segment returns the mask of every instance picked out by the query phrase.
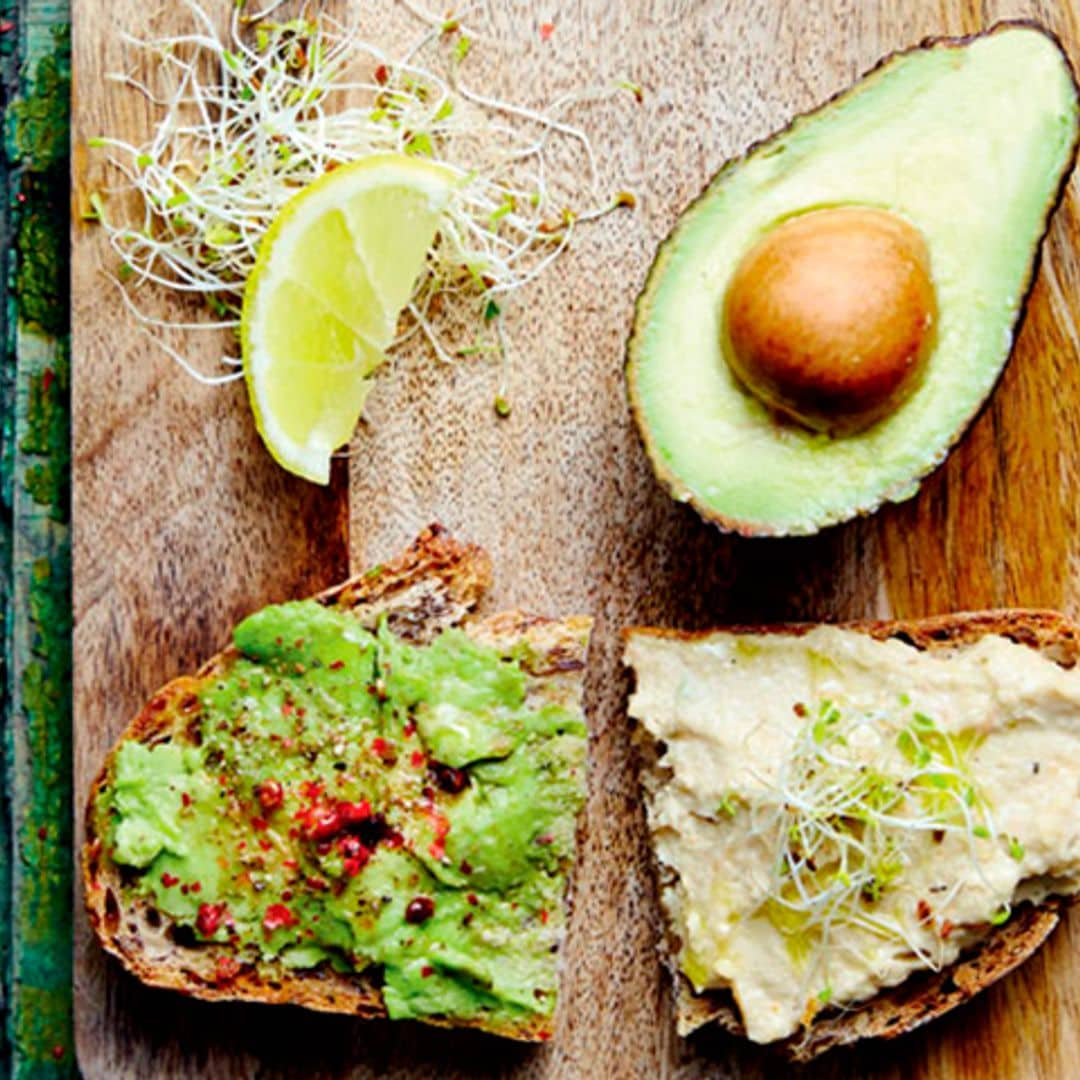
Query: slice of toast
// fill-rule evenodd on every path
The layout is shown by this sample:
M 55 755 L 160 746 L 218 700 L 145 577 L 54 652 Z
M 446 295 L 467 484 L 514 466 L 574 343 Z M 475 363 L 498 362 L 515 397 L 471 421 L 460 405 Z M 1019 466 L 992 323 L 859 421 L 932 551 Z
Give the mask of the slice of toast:
M 342 972 L 327 964 L 304 970 L 289 969 L 277 959 L 235 958 L 229 942 L 202 941 L 156 908 L 137 887 L 137 874 L 109 858 L 109 800 L 101 798 L 113 781 L 118 751 L 131 740 L 153 747 L 166 743 L 193 744 L 201 708 L 200 693 L 239 659 L 239 652 L 231 645 L 191 676 L 181 676 L 160 689 L 130 724 L 105 761 L 88 794 L 82 866 L 86 907 L 100 944 L 143 982 L 209 1000 L 241 1000 L 299 1005 L 318 1010 L 367 1017 L 387 1016 L 378 967 Z M 583 682 L 591 619 L 580 616 L 557 620 L 511 612 L 480 619 L 468 617 L 492 579 L 490 561 L 482 548 L 457 542 L 438 526 L 431 526 L 399 558 L 357 576 L 315 597 L 321 604 L 348 613 L 369 630 L 384 622 L 395 636 L 415 644 L 427 644 L 449 627 L 460 626 L 471 639 L 521 658 L 528 708 L 560 707 L 581 718 Z M 440 1026 L 467 1026 L 530 1042 L 550 1037 L 553 1020 L 549 1009 L 509 1020 L 494 1015 L 417 1017 Z M 573 854 L 572 848 L 557 869 L 566 881 L 569 877 Z M 551 919 L 560 946 L 564 921 Z M 583 772 L 574 782 L 585 788 Z
M 1014 969 L 1037 950 L 1059 923 L 1062 907 L 1072 898 L 1053 895 L 1039 904 L 1019 904 L 1007 922 L 990 930 L 952 965 L 938 971 L 921 972 L 863 1002 L 843 1008 L 823 1008 L 793 1036 L 768 1045 L 795 1062 L 806 1062 L 831 1049 L 866 1038 L 892 1038 L 912 1030 L 958 1006 Z M 1050 611 L 1008 610 L 953 614 L 917 620 L 852 622 L 839 625 L 879 640 L 896 639 L 922 651 L 943 651 L 973 644 L 986 635 L 999 635 L 1039 652 L 1066 670 L 1074 667 L 1080 658 L 1080 627 L 1062 615 Z M 678 1033 L 685 1036 L 713 1021 L 736 1035 L 746 1034 L 735 999 L 728 990 L 697 992 L 677 964 L 681 942 L 664 898 L 677 877 L 676 870 L 655 859 L 664 918 L 659 947 L 674 982 Z M 633 728 L 641 769 L 641 783 L 648 799 L 670 780 L 672 771 L 663 762 L 665 748 L 638 722 Z M 738 626 L 724 629 L 723 633 L 805 635 L 817 624 L 781 624 L 762 627 Z M 707 638 L 709 634 L 634 627 L 626 632 L 626 640 L 651 637 L 690 642 Z

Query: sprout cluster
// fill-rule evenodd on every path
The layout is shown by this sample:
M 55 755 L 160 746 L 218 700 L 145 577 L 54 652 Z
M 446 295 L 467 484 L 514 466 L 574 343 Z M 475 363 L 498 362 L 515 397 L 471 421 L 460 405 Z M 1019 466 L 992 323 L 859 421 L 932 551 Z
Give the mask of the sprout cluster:
M 902 723 L 878 714 L 844 713 L 827 699 L 813 708 L 797 707 L 806 718 L 767 798 L 750 806 L 752 832 L 775 846 L 765 913 L 800 955 L 812 956 L 811 972 L 826 955 L 833 930 L 841 926 L 857 928 L 883 938 L 902 941 L 924 966 L 937 967 L 937 960 L 911 931 L 911 919 L 898 918 L 889 896 L 912 861 L 915 847 L 929 836 L 940 843 L 948 833 L 963 836 L 975 867 L 980 867 L 976 841 L 998 839 L 989 805 L 972 779 L 968 761 L 977 744 L 974 736 L 949 734 L 922 712 L 909 712 Z M 956 887 L 936 902 L 937 913 L 947 909 Z M 1009 853 L 1018 857 L 1014 840 Z
M 110 137 L 93 139 L 123 176 L 123 184 L 92 196 L 90 215 L 100 221 L 117 256 L 121 296 L 145 328 L 238 330 L 244 286 L 264 234 L 279 210 L 298 190 L 337 166 L 380 152 L 398 152 L 427 157 L 449 166 L 461 176 L 395 344 L 422 334 L 442 361 L 488 351 L 506 358 L 500 317 L 506 297 L 541 274 L 568 247 L 576 225 L 633 202 L 630 195 L 601 199 L 594 151 L 586 133 L 564 119 L 570 105 L 618 92 L 618 88 L 563 97 L 541 112 L 484 96 L 469 88 L 463 74 L 473 39 L 462 17 L 438 19 L 406 2 L 423 27 L 418 39 L 402 56 L 391 56 L 363 39 L 356 24 L 344 25 L 324 14 L 280 18 L 281 0 L 253 13 L 239 0 L 223 35 L 198 0 L 180 0 L 192 23 L 188 32 L 140 38 L 124 35 L 131 52 L 129 70 L 110 77 L 143 95 L 156 113 L 153 134 L 141 145 Z M 213 314 L 209 320 L 165 321 L 136 302 L 133 288 L 150 283 L 201 299 Z M 199 372 L 155 333 L 155 340 L 204 383 L 238 379 L 239 359 L 225 355 L 219 372 Z M 578 197 L 591 201 L 586 209 L 569 205 Z

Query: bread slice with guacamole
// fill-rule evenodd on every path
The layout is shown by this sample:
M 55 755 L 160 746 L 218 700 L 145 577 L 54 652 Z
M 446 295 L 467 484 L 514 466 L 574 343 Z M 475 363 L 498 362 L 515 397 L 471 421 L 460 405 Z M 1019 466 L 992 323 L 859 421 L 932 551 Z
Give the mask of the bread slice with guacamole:
M 801 1061 L 860 1038 L 897 1036 L 969 999 L 1033 954 L 1058 923 L 1062 904 L 1080 888 L 1080 627 L 1054 612 L 1007 611 L 952 615 L 919 621 L 741 628 L 691 635 L 652 629 L 630 630 L 624 657 L 637 684 L 630 701 L 665 925 L 660 946 L 675 979 L 678 1029 L 684 1036 L 711 1021 Z
M 585 800 L 587 731 L 581 710 L 590 619 L 550 619 L 513 612 L 478 619 L 470 614 L 490 582 L 489 557 L 432 526 L 401 556 L 315 598 L 267 607 L 237 625 L 232 644 L 193 675 L 175 679 L 153 696 L 109 755 L 89 793 L 82 861 L 86 906 L 100 943 L 142 981 L 202 998 L 287 1003 L 367 1017 L 411 1018 L 446 1026 L 467 1026 L 522 1040 L 545 1040 L 552 1032 L 578 814 Z

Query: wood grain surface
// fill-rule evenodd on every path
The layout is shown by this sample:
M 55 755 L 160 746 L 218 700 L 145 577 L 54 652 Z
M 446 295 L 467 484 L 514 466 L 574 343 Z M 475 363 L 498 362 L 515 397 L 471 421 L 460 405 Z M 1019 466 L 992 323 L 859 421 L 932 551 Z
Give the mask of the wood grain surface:
M 238 616 L 267 601 L 303 594 L 390 554 L 432 519 L 490 549 L 497 575 L 488 610 L 511 604 L 553 613 L 592 612 L 598 619 L 590 673 L 591 789 L 557 1038 L 540 1050 L 405 1024 L 364 1023 L 265 1007 L 203 1005 L 141 987 L 105 960 L 80 920 L 76 961 L 79 1059 L 87 1077 L 261 1076 L 770 1077 L 790 1072 L 763 1053 L 716 1033 L 678 1040 L 654 946 L 655 904 L 627 735 L 618 630 L 631 621 L 695 628 L 737 621 L 909 616 L 990 605 L 1046 605 L 1080 615 L 1080 366 L 1077 180 L 1055 218 L 1015 355 L 993 398 L 960 446 L 909 503 L 808 539 L 754 541 L 724 536 L 669 500 L 654 482 L 627 411 L 621 365 L 634 302 L 655 249 L 677 215 L 725 159 L 838 90 L 885 53 L 934 35 L 972 32 L 1002 17 L 1035 16 L 1055 30 L 1080 62 L 1077 4 L 959 0 L 838 0 L 816 3 L 569 0 L 563 4 L 491 0 L 468 68 L 472 84 L 534 104 L 579 86 L 629 78 L 645 87 L 642 105 L 628 96 L 580 109 L 612 189 L 633 189 L 639 206 L 580 232 L 564 263 L 528 290 L 509 312 L 511 417 L 497 421 L 491 407 L 500 375 L 485 363 L 443 368 L 416 351 L 382 374 L 348 462 L 325 492 L 286 477 L 261 450 L 239 388 L 203 390 L 147 347 L 103 285 L 104 243 L 91 227 L 75 224 L 74 294 L 76 803 L 110 743 L 146 695 L 217 648 Z M 974 1002 L 912 1037 L 831 1055 L 806 1072 L 812 1077 L 1070 1077 L 1080 1065 L 1080 912 L 1074 912 L 1033 962 Z M 143 133 L 149 119 L 137 100 L 101 78 L 118 60 L 117 30 L 142 27 L 147 7 L 138 0 L 83 0 L 75 7 L 75 200 L 101 181 L 101 165 L 81 148 L 94 133 Z M 366 24 L 369 34 L 396 33 L 402 11 L 386 0 Z

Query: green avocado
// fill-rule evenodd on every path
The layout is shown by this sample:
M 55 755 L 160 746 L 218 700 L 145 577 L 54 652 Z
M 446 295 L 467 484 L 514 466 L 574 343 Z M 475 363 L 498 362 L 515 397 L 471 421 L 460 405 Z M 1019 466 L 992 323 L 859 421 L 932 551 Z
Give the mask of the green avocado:
M 557 988 L 556 947 L 565 926 L 564 896 L 575 843 L 575 820 L 584 801 L 587 733 L 580 712 L 531 695 L 527 653 L 480 644 L 459 630 L 447 630 L 427 647 L 408 644 L 383 627 L 371 633 L 346 612 L 302 601 L 266 608 L 241 623 L 233 634 L 237 652 L 203 682 L 192 744 L 124 742 L 96 804 L 109 856 L 130 871 L 131 886 L 200 942 L 229 943 L 239 964 L 279 963 L 294 969 L 379 970 L 387 1013 L 394 1018 L 430 1016 L 514 1021 L 553 1013 Z
M 1008 357 L 1050 215 L 1076 155 L 1079 101 L 1072 73 L 1057 41 L 1034 25 L 1009 23 L 970 39 L 940 40 L 889 58 L 842 94 L 726 165 L 687 211 L 660 249 L 638 303 L 626 368 L 630 401 L 657 477 L 672 495 L 724 529 L 750 535 L 808 534 L 914 494 L 922 478 L 942 461 L 990 393 Z M 926 242 L 938 309 L 934 343 L 918 386 L 890 414 L 854 434 L 826 434 L 780 419 L 733 376 L 722 345 L 725 292 L 742 257 L 779 224 L 812 209 L 862 207 L 889 211 L 914 226 Z

